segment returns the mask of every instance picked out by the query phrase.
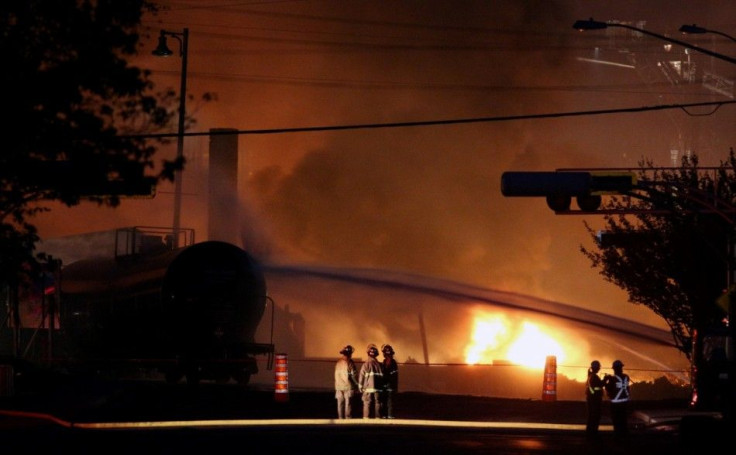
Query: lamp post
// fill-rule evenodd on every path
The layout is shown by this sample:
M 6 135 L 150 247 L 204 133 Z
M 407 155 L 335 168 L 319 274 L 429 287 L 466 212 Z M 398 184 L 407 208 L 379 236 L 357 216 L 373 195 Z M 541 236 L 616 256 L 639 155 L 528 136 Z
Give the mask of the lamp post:
M 180 98 L 178 118 L 177 161 L 183 161 L 183 146 L 185 119 L 187 66 L 188 42 L 188 28 L 184 28 L 182 33 L 173 32 L 161 30 L 157 48 L 151 53 L 156 56 L 167 57 L 174 54 L 167 45 L 167 35 L 175 38 L 179 43 L 180 56 L 182 60 L 181 75 Z M 173 247 L 178 249 L 179 245 L 182 189 L 182 172 L 180 168 L 175 171 L 175 189 L 173 223 Z
M 736 42 L 736 38 L 722 32 L 717 31 L 708 29 L 693 24 L 691 25 L 682 25 L 679 30 L 683 34 L 701 34 L 710 33 L 722 36 L 727 38 L 735 42 Z
M 609 27 L 619 27 L 628 29 L 694 50 L 721 60 L 736 64 L 736 59 L 687 43 L 622 23 L 596 21 L 591 18 L 590 20 L 577 20 L 572 27 L 580 31 L 605 29 Z M 726 398 L 726 418 L 732 421 L 735 411 L 736 401 L 736 362 L 732 357 L 729 361 L 728 379 L 730 391 Z M 736 307 L 735 302 L 729 301 L 727 311 L 729 324 L 728 351 L 733 355 L 736 339 Z M 735 41 L 736 39 L 724 33 L 706 29 L 693 24 L 692 26 L 683 25 L 679 31 L 683 33 L 715 33 Z M 729 216 L 728 221 L 733 230 L 736 225 L 736 220 L 733 216 Z M 729 278 L 733 283 L 733 278 L 729 272 Z M 728 253 L 733 255 L 733 250 Z
M 592 19 L 586 20 L 578 20 L 573 24 L 573 28 L 582 31 L 605 29 L 609 27 L 617 27 L 629 29 L 653 37 L 694 50 L 707 55 L 735 64 L 736 64 L 736 59 L 688 43 L 671 38 L 626 24 L 615 22 L 606 22 L 596 21 Z

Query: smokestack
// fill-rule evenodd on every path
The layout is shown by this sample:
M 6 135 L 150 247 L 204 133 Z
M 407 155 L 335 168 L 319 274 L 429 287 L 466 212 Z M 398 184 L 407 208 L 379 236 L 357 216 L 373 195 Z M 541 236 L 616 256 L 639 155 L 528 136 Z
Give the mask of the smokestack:
M 221 128 L 219 129 L 210 129 L 209 178 L 208 221 L 208 239 L 228 242 L 240 246 L 240 220 L 238 190 L 238 135 L 236 129 Z

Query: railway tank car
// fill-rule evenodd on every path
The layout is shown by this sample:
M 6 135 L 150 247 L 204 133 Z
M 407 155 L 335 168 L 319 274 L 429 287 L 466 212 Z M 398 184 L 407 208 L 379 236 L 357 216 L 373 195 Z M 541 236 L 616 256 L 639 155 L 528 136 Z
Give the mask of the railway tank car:
M 221 382 L 232 378 L 239 383 L 248 383 L 251 375 L 259 372 L 255 355 L 267 355 L 269 368 L 273 357 L 273 344 L 255 343 L 255 332 L 263 317 L 268 300 L 265 279 L 259 264 L 244 250 L 234 245 L 219 241 L 208 241 L 173 250 L 167 249 L 153 253 L 133 254 L 106 259 L 84 260 L 70 264 L 62 270 L 61 290 L 60 325 L 67 342 L 69 359 L 83 366 L 113 370 L 117 368 L 132 367 L 158 370 L 171 383 L 186 377 L 188 383 L 210 378 Z

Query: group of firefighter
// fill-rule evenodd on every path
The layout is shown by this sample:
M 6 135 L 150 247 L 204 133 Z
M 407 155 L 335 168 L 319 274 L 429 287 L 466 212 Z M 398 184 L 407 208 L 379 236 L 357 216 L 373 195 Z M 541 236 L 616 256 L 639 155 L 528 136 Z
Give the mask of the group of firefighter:
M 613 374 L 605 374 L 602 379 L 598 374 L 602 364 L 597 360 L 593 360 L 589 369 L 586 384 L 587 417 L 586 434 L 589 438 L 596 438 L 601 417 L 601 406 L 604 390 L 610 402 L 610 413 L 615 437 L 620 440 L 628 433 L 627 418 L 630 395 L 630 377 L 623 372 L 624 364 L 619 360 L 615 360 L 612 364 Z
M 363 418 L 394 418 L 394 399 L 398 389 L 398 365 L 394 358 L 395 353 L 391 345 L 387 344 L 382 345 L 383 361 L 378 360 L 379 350 L 375 344 L 369 344 L 366 351 L 368 356 L 358 372 L 352 357 L 355 349 L 349 344 L 340 350 L 340 357 L 336 363 L 334 372 L 338 419 L 352 419 L 352 402 L 356 392 L 361 394 Z M 610 401 L 611 418 L 615 437 L 620 438 L 626 435 L 628 431 L 627 424 L 628 404 L 630 397 L 630 377 L 623 372 L 623 362 L 616 360 L 612 363 L 613 375 L 606 374 L 602 379 L 598 374 L 601 366 L 599 361 L 593 360 L 589 369 L 586 384 L 587 417 L 586 434 L 590 437 L 597 437 L 601 415 L 601 406 L 604 390 Z
M 354 348 L 349 344 L 340 350 L 340 357 L 335 366 L 335 395 L 337 402 L 338 419 L 352 419 L 352 401 L 356 392 L 360 394 L 362 402 L 362 415 L 364 419 L 377 418 L 394 419 L 394 401 L 395 395 L 398 391 L 398 365 L 394 358 L 395 353 L 391 345 L 385 343 L 381 349 L 383 356 L 383 361 L 378 360 L 379 350 L 375 344 L 369 344 L 366 351 L 368 357 L 359 370 L 357 368 L 352 358 Z

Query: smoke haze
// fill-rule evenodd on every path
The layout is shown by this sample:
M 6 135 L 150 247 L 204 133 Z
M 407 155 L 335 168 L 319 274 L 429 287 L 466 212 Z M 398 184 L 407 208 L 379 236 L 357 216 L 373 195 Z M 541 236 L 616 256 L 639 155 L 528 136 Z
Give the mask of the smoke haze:
M 242 3 L 163 1 L 163 12 L 145 22 L 153 39 L 142 48 L 139 65 L 152 69 L 161 87 L 178 87 L 179 60 L 149 57 L 159 29 L 190 28 L 189 94 L 217 93 L 217 102 L 188 105 L 197 122 L 192 132 L 226 127 L 248 132 L 240 135 L 239 199 L 242 205 L 243 246 L 265 263 L 376 269 L 405 272 L 544 299 L 667 329 L 662 320 L 647 309 L 629 304 L 626 294 L 603 279 L 579 251 L 580 244 L 591 246 L 582 221 L 599 226 L 601 217 L 555 216 L 540 199 L 504 198 L 500 193 L 500 175 L 507 170 L 553 170 L 557 168 L 634 167 L 641 158 L 651 158 L 660 166 L 672 165 L 672 151 L 698 153 L 703 164 L 716 164 L 734 143 L 734 107 L 726 106 L 711 115 L 692 116 L 678 110 L 394 128 L 377 127 L 387 123 L 521 116 L 722 100 L 727 99 L 695 83 L 683 87 L 656 73 L 584 62 L 598 50 L 623 62 L 657 60 L 664 43 L 653 38 L 615 42 L 615 35 L 593 32 L 582 34 L 571 28 L 576 19 L 634 21 L 657 33 L 673 35 L 686 22 L 730 32 L 736 25 L 725 21 L 734 16 L 731 2 L 509 0 L 505 1 L 331 1 Z M 311 282 L 296 296 L 283 300 L 317 299 L 333 311 L 310 315 L 309 327 L 332 336 L 335 324 L 351 335 L 311 339 L 308 354 L 332 355 L 344 340 L 399 340 L 414 357 L 420 355 L 414 316 L 398 319 L 396 327 L 365 323 L 381 321 L 383 298 L 359 296 L 375 302 L 356 311 L 345 293 L 331 285 Z M 85 206 L 69 210 L 58 207 L 37 220 L 42 236 L 52 237 L 134 225 L 171 226 L 172 189 L 162 187 L 154 200 L 127 200 L 117 211 Z M 182 225 L 196 229 L 198 241 L 206 238 L 207 138 L 186 137 Z M 402 296 L 393 296 L 390 307 L 409 305 L 408 315 L 422 310 L 432 333 L 440 322 L 467 332 L 470 314 L 430 303 L 404 303 Z M 268 129 L 371 124 L 372 128 L 296 133 L 262 133 Z M 447 335 L 432 352 L 457 361 L 461 336 Z M 730 55 L 736 54 L 733 43 L 702 36 L 687 41 Z M 692 57 L 724 77 L 733 78 L 735 69 L 699 56 Z M 277 295 L 290 284 L 277 278 L 269 287 Z M 174 148 L 164 147 L 161 154 L 174 156 Z

